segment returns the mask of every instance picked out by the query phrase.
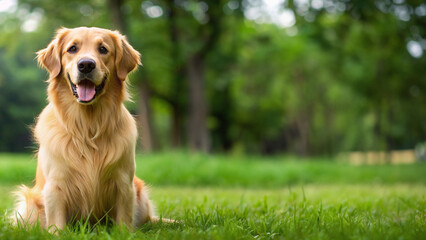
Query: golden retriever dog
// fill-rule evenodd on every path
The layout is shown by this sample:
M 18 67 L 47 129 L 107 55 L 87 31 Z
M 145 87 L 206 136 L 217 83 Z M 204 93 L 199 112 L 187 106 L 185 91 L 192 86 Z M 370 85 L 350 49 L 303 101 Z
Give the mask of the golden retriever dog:
M 58 30 L 56 36 L 46 48 L 38 52 L 38 62 L 49 71 L 48 88 L 48 104 L 37 119 L 34 131 L 35 139 L 39 145 L 35 185 L 31 188 L 23 186 L 17 193 L 18 198 L 15 213 L 17 223 L 35 224 L 38 220 L 40 225 L 52 232 L 65 227 L 69 223 L 81 219 L 95 223 L 106 216 L 118 224 L 123 224 L 131 229 L 149 221 L 159 220 L 153 214 L 153 207 L 149 199 L 144 182 L 135 176 L 135 149 L 137 137 L 136 121 L 122 103 L 128 98 L 126 78 L 140 63 L 140 55 L 128 42 L 124 36 L 117 32 L 104 29 L 80 27 L 73 29 L 62 28 Z

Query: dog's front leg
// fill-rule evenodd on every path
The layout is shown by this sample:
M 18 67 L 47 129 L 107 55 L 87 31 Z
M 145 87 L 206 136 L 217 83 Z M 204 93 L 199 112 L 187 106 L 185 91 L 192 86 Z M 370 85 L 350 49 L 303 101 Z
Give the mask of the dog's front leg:
M 51 233 L 55 233 L 57 230 L 61 230 L 65 228 L 66 222 L 66 215 L 65 200 L 61 189 L 58 185 L 51 182 L 47 182 L 43 190 L 44 194 L 45 209 L 46 217 L 46 227 Z
M 118 225 L 122 225 L 124 224 L 127 228 L 131 230 L 132 228 L 133 217 L 134 207 L 135 202 L 133 185 L 130 185 L 126 184 L 126 187 L 121 188 L 121 191 L 117 197 L 116 208 L 116 218 L 115 220 Z

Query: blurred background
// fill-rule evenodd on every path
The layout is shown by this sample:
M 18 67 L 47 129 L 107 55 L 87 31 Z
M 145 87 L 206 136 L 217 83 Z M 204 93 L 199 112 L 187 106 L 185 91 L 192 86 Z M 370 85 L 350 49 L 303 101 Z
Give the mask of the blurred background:
M 389 157 L 395 149 L 413 158 L 413 149 L 417 149 L 417 158 L 424 157 L 426 132 L 426 4 L 419 0 L 357 0 L 207 0 L 203 1 L 185 0 L 164 1 L 110 0 L 77 1 L 61 0 L 0 0 L 0 151 L 13 152 L 30 152 L 37 148 L 32 144 L 31 127 L 35 118 L 46 104 L 46 86 L 47 72 L 36 65 L 35 52 L 46 47 L 58 27 L 94 26 L 118 30 L 127 36 L 130 42 L 142 55 L 143 66 L 130 76 L 133 101 L 125 104 L 137 118 L 141 137 L 139 150 L 143 152 L 189 149 L 202 152 L 240 154 L 286 154 L 302 156 L 336 156 L 342 153 L 383 153 Z

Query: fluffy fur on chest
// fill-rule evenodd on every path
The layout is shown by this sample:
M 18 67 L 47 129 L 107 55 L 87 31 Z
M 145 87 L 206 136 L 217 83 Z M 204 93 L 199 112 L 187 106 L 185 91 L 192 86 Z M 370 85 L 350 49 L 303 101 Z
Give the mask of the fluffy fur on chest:
M 36 139 L 40 146 L 38 157 L 43 176 L 49 183 L 54 184 L 63 196 L 66 207 L 66 220 L 77 219 L 90 217 L 95 220 L 101 218 L 106 214 L 113 218 L 116 214 L 114 207 L 117 202 L 117 196 L 122 194 L 120 186 L 127 185 L 132 185 L 135 168 L 134 153 L 136 138 L 136 125 L 134 119 L 123 106 L 119 106 L 104 108 L 100 106 L 84 106 L 72 105 L 65 109 L 61 107 L 62 101 L 47 106 L 38 119 L 34 133 Z

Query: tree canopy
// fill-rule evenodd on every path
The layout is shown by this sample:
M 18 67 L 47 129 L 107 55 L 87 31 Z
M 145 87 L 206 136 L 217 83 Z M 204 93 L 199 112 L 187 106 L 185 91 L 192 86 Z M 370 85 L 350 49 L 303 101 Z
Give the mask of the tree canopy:
M 14 1 L 0 1 L 0 70 L 0 151 L 32 151 L 31 129 L 34 119 L 46 104 L 46 72 L 37 66 L 34 52 L 46 47 L 58 27 L 95 26 L 119 30 L 126 35 L 133 46 L 142 53 L 143 66 L 131 76 L 131 89 L 134 101 L 126 104 L 140 122 L 141 148 L 145 151 L 178 148 L 188 148 L 205 152 L 290 153 L 305 155 L 331 155 L 344 151 L 406 149 L 426 140 L 426 58 L 423 53 L 426 48 L 426 4 L 419 0 L 350 1 L 346 0 L 287 0 L 283 1 L 243 0 L 169 0 L 134 1 L 128 0 L 67 1 L 63 0 L 18 0 Z

